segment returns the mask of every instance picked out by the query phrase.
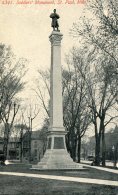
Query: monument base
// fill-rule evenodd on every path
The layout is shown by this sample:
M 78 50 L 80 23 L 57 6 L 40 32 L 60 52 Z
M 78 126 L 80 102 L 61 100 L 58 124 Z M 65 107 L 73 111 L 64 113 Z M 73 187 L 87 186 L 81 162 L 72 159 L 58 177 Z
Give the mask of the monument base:
M 83 167 L 77 163 L 73 162 L 73 161 L 70 156 L 66 149 L 65 140 L 65 136 L 66 132 L 62 131 L 52 131 L 52 132 L 50 131 L 48 135 L 47 149 L 45 153 L 43 158 L 40 160 L 42 161 L 37 164 L 38 165 L 34 165 L 33 164 L 32 169 L 43 170 L 78 170 L 83 169 Z

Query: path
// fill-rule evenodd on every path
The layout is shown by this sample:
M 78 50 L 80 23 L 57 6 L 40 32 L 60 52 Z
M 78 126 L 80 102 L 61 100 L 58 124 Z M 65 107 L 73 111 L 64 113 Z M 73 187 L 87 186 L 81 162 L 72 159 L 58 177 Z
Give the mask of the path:
M 118 182 L 117 181 L 105 180 L 95 179 L 85 178 L 75 177 L 59 176 L 50 175 L 34 174 L 24 173 L 8 172 L 0 172 L 0 175 L 4 175 L 17 176 L 26 177 L 30 177 L 42 179 L 49 179 L 53 180 L 68 181 L 82 183 L 97 184 L 105 185 L 114 186 L 118 186 Z
M 89 165 L 85 164 L 83 164 L 79 163 L 85 167 L 88 167 L 100 170 L 112 173 L 118 174 L 118 169 L 112 169 L 104 167 L 94 166 Z

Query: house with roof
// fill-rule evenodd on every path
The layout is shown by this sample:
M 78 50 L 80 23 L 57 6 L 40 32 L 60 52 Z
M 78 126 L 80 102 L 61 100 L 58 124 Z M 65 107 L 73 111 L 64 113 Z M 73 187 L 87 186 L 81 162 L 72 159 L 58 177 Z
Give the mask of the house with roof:
M 37 131 L 27 132 L 24 134 L 23 139 L 23 145 L 22 143 L 23 149 L 23 161 L 29 161 L 29 155 L 30 157 L 30 161 L 32 162 L 36 162 L 40 161 L 44 154 L 45 148 L 45 141 L 42 137 L 41 133 L 38 129 Z M 30 147 L 31 149 L 31 155 L 30 152 Z
M 9 140 L 8 146 L 7 159 L 10 160 L 14 159 L 15 160 L 20 160 L 20 139 L 16 137 L 11 137 Z M 0 151 L 3 152 L 3 149 L 4 141 L 3 137 L 0 137 Z
M 17 137 L 10 137 L 8 145 L 8 154 L 7 159 L 10 160 L 21 160 L 21 158 L 23 162 L 28 162 L 29 160 L 32 162 L 38 162 L 43 157 L 45 149 L 45 143 L 46 143 L 43 137 L 41 132 L 38 129 L 37 131 L 33 131 L 31 132 L 27 131 L 23 136 L 21 142 L 21 139 Z M 4 139 L 0 137 L 0 151 L 3 151 L 3 147 Z M 31 149 L 31 155 L 30 152 L 30 147 Z M 29 158 L 30 155 L 30 159 Z

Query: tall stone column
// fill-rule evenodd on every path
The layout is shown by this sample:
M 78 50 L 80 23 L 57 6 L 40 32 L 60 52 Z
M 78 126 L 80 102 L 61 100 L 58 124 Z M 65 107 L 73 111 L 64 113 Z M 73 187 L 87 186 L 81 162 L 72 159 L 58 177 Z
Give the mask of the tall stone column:
M 76 163 L 75 164 L 68 153 L 66 149 L 65 138 L 66 132 L 63 125 L 63 111 L 62 90 L 62 81 L 61 60 L 61 42 L 63 35 L 58 31 L 53 31 L 50 36 L 49 38 L 51 43 L 51 60 L 50 81 L 50 124 L 47 137 L 47 148 L 44 156 L 38 164 L 33 166 L 33 169 L 37 169 L 44 170 L 48 169 L 49 170 L 54 170 L 63 169 L 61 170 L 68 169 L 81 169 L 83 168 Z
M 63 124 L 63 114 L 62 97 L 62 80 L 61 63 L 61 41 L 63 36 L 60 32 L 56 31 L 53 31 L 49 38 L 51 43 L 51 60 L 50 85 L 50 121 L 50 125 L 51 131 L 64 131 Z

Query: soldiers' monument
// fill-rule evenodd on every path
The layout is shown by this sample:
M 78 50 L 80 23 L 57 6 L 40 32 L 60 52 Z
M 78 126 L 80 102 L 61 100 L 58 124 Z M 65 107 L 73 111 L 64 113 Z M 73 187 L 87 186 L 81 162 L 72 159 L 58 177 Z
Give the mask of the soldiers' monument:
M 51 62 L 50 89 L 50 124 L 47 137 L 47 148 L 43 158 L 41 160 L 37 165 L 33 165 L 32 169 L 47 170 L 51 170 L 78 169 L 82 169 L 82 167 L 78 164 L 73 162 L 73 161 L 68 153 L 66 149 L 65 138 L 66 133 L 65 129 L 63 125 L 63 116 L 62 95 L 62 82 L 61 61 L 61 41 L 63 36 L 60 32 L 59 30 L 59 26 L 58 22 L 59 16 L 56 12 L 55 8 L 53 13 L 49 17 L 52 18 L 52 24 L 53 30 L 50 36 L 49 37 L 51 44 Z

